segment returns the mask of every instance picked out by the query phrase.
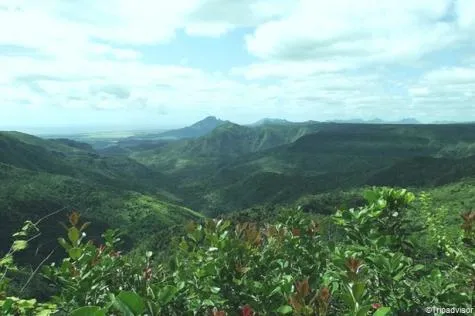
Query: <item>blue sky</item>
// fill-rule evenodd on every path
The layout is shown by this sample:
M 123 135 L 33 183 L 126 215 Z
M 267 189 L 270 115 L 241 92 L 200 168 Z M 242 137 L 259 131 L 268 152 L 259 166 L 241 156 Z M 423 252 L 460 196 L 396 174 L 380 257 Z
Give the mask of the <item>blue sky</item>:
M 0 0 L 0 129 L 25 129 L 34 127 L 109 128 L 171 128 L 190 124 L 208 115 L 213 115 L 239 123 L 250 123 L 264 117 L 278 117 L 296 121 L 360 118 L 369 119 L 377 117 L 390 120 L 412 117 L 424 122 L 475 120 L 475 0 L 332 0 L 175 0 L 171 2 L 146 0 L 91 0 L 73 1 L 51 0 Z

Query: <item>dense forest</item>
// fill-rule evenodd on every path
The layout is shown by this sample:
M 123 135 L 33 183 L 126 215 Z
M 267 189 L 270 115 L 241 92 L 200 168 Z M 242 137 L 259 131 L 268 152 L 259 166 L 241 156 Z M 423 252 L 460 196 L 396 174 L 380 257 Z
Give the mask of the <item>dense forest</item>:
M 364 124 L 307 122 L 293 123 L 282 120 L 265 120 L 246 126 L 210 117 L 189 127 L 162 133 L 143 134 L 115 139 L 78 135 L 38 137 L 18 132 L 0 132 L 0 312 L 6 315 L 391 315 L 444 314 L 431 307 L 454 308 L 453 314 L 463 314 L 475 305 L 475 124 Z

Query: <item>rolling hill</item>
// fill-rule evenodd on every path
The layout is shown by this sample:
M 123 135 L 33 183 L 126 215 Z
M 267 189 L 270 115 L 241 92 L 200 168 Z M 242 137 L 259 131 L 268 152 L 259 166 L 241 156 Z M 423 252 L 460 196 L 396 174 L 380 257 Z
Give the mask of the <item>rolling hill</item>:
M 42 236 L 39 240 L 41 251 L 47 251 L 49 246 L 44 244 L 48 240 L 53 240 L 62 232 L 57 221 L 64 221 L 66 214 L 74 210 L 81 212 L 86 219 L 92 221 L 92 232 L 102 232 L 105 227 L 121 227 L 126 234 L 126 239 L 133 243 L 140 241 L 152 234 L 171 226 L 201 217 L 201 215 L 185 207 L 176 204 L 181 199 L 167 189 L 174 186 L 173 180 L 160 172 L 149 168 L 127 157 L 104 157 L 95 152 L 86 144 L 62 140 L 46 140 L 26 134 L 6 132 L 0 132 L 0 211 L 2 219 L 0 226 L 0 250 L 5 251 L 12 233 L 27 219 L 35 221 L 56 210 L 64 209 L 42 223 Z
M 156 151 L 135 152 L 131 157 L 176 179 L 185 202 L 193 208 L 213 212 L 217 210 L 230 211 L 268 202 L 282 203 L 297 199 L 304 194 L 314 194 L 341 189 L 348 189 L 370 184 L 434 186 L 473 176 L 473 156 L 475 152 L 475 125 L 468 124 L 446 125 L 398 125 L 311 123 L 293 125 L 250 127 L 230 123 L 221 126 L 208 135 L 192 140 L 172 143 Z M 413 171 L 419 172 L 423 179 L 418 181 Z M 418 163 L 427 158 L 428 164 Z
M 100 184 L 129 189 L 153 190 L 164 185 L 172 186 L 173 180 L 158 171 L 149 168 L 128 157 L 120 156 L 102 156 L 89 145 L 69 140 L 48 140 L 25 134 L 0 132 L 0 162 L 20 168 L 30 170 L 63 175 L 85 180 L 92 180 Z
M 117 140 L 117 145 L 108 149 L 95 150 L 86 144 L 63 139 L 47 140 L 20 133 L 0 133 L 0 141 L 2 170 L 1 183 L 9 194 L 1 197 L 11 213 L 17 207 L 21 214 L 32 215 L 32 202 L 50 210 L 61 205 L 75 205 L 96 221 L 134 229 L 128 230 L 132 237 L 140 235 L 138 227 L 164 227 L 198 214 L 175 204 L 180 204 L 205 214 L 217 214 L 268 204 L 286 204 L 305 196 L 352 190 L 368 185 L 408 186 L 428 189 L 475 177 L 475 124 L 436 125 L 354 124 L 319 123 L 266 124 L 251 127 L 225 122 L 201 137 L 169 141 L 162 141 L 125 138 Z M 19 185 L 39 193 L 31 200 L 27 192 L 17 197 L 16 192 L 23 192 Z M 140 209 L 147 211 L 142 215 L 127 216 Z
M 170 142 L 169 144 L 153 150 L 136 151 L 130 156 L 142 163 L 171 173 L 196 166 L 210 165 L 214 168 L 222 164 L 246 154 L 257 152 L 294 141 L 303 135 L 315 130 L 315 126 L 303 124 L 281 125 L 264 125 L 256 127 L 244 126 L 228 122 L 217 127 L 210 133 L 199 138 L 193 139 Z

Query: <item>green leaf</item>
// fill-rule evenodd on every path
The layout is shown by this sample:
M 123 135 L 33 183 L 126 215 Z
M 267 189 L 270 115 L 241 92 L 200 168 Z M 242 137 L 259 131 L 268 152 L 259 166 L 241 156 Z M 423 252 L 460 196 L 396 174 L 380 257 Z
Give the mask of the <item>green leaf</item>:
M 216 294 L 219 293 L 220 289 L 219 287 L 211 287 L 210 289 L 212 293 Z
M 29 230 L 31 228 L 35 228 L 35 230 L 38 230 L 33 222 L 29 221 L 25 221 L 24 225 L 21 229 L 21 231 L 25 231 L 25 232 Z
M 371 204 L 372 203 L 378 200 L 379 196 L 379 192 L 377 192 L 373 190 L 368 190 L 364 192 L 363 195 L 366 201 Z
M 421 264 L 416 264 L 412 269 L 414 272 L 422 270 L 426 267 L 425 266 Z
M 21 232 L 17 232 L 12 235 L 14 237 L 23 237 L 27 236 L 27 233 L 24 231 L 19 231 Z
M 363 296 L 365 288 L 365 284 L 361 282 L 358 282 L 354 284 L 352 288 L 353 295 L 356 301 L 359 301 L 362 296 Z
M 20 299 L 17 303 L 19 307 L 28 308 L 34 308 L 37 303 L 37 300 L 35 299 Z
M 58 238 L 58 243 L 68 252 L 71 247 L 71 245 L 63 238 Z
M 28 244 L 26 240 L 15 240 L 12 246 L 12 250 L 15 251 L 19 251 L 23 250 L 27 248 L 27 244 Z
M 293 310 L 291 306 L 287 305 L 282 305 L 284 306 L 280 306 L 276 311 L 277 313 L 282 314 L 289 314 L 293 312 Z
M 277 286 L 277 287 L 273 289 L 269 295 L 268 295 L 269 297 L 277 293 L 282 293 L 282 289 L 281 286 Z
M 3 301 L 3 306 L 2 304 L 0 312 L 2 312 L 6 315 L 8 315 L 8 313 L 11 309 L 14 303 L 15 302 L 11 299 L 9 298 L 5 298 L 7 299 Z
M 159 301 L 161 305 L 166 305 L 172 301 L 179 289 L 173 286 L 168 285 L 161 289 L 161 290 L 158 295 L 158 301 Z
M 13 263 L 13 257 L 11 255 L 7 255 L 2 258 L 0 258 L 0 267 L 7 266 L 5 267 L 10 267 Z
M 378 309 L 373 315 L 374 316 L 384 316 L 391 312 L 391 308 L 389 307 L 382 307 Z
M 371 305 L 367 305 L 365 306 L 361 306 L 356 315 L 357 316 L 366 316 L 371 309 L 372 307 Z
M 42 309 L 44 310 L 36 311 L 36 315 L 39 316 L 50 316 L 54 314 L 55 310 L 46 309 Z M 94 316 L 101 316 L 106 314 L 94 314 Z
M 124 312 L 128 315 L 140 315 L 144 312 L 145 308 L 145 304 L 143 299 L 137 294 L 133 292 L 129 291 L 122 291 L 116 296 L 116 301 L 118 301 L 122 307 L 121 311 L 122 310 L 127 312 Z
M 72 244 L 75 245 L 76 245 L 79 239 L 80 235 L 80 234 L 79 230 L 75 227 L 72 227 L 68 229 L 68 237 Z
M 202 305 L 204 306 L 208 306 L 212 307 L 216 305 L 215 304 L 212 300 L 208 299 L 204 299 L 206 300 L 203 300 Z
M 68 251 L 68 253 L 71 259 L 76 260 L 80 258 L 82 254 L 82 250 L 81 248 L 73 247 L 75 248 L 70 248 Z
M 404 277 L 406 273 L 405 271 L 402 271 L 400 272 L 392 278 L 395 279 L 393 280 L 399 281 Z
M 75 310 L 69 315 L 71 316 L 106 316 L 106 314 L 104 310 L 99 307 L 95 306 L 84 306 L 86 307 L 82 307 Z

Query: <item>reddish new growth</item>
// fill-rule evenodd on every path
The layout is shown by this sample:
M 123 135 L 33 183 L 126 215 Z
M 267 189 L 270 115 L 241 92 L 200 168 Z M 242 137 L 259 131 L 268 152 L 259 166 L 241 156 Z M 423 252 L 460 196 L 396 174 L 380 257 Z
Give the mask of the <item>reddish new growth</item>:
M 212 316 L 226 316 L 226 312 L 225 311 L 221 311 L 219 310 L 215 307 L 216 308 L 213 308 L 212 312 Z
M 362 261 L 355 258 L 349 258 L 346 263 L 346 265 L 350 272 L 354 273 L 355 274 L 359 273 L 359 271 L 362 265 Z
M 301 235 L 301 232 L 299 228 L 293 228 L 292 231 L 292 235 L 297 237 Z
M 150 281 L 152 278 L 152 269 L 150 267 L 146 267 L 143 271 L 143 278 L 148 281 Z
M 461 227 L 465 230 L 466 233 L 468 233 L 472 232 L 474 223 L 475 221 L 475 211 L 470 211 L 472 212 L 467 212 L 461 215 L 461 216 L 464 221 L 464 222 Z
M 373 309 L 380 309 L 378 308 L 382 307 L 382 305 L 378 303 L 374 303 L 371 305 Z
M 321 289 L 319 294 L 319 298 L 321 302 L 328 302 L 330 299 L 330 293 L 329 289 L 325 287 Z
M 310 291 L 310 287 L 307 279 L 304 280 L 296 283 L 296 290 L 299 296 L 303 298 L 304 298 L 308 295 Z
M 312 220 L 307 230 L 309 235 L 314 236 L 319 232 L 319 224 Z
M 241 312 L 241 316 L 253 316 L 254 314 L 254 312 L 250 305 L 245 305 L 244 307 L 243 305 Z

